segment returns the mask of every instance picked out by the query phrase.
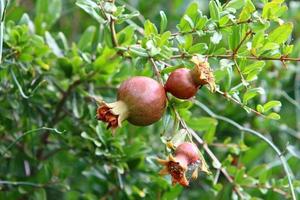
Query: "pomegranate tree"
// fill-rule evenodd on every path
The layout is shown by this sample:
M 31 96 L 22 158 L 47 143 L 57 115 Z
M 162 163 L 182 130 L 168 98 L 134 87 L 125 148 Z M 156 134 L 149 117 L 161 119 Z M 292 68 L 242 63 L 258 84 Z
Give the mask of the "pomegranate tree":
M 198 167 L 200 163 L 200 159 L 198 149 L 195 144 L 188 142 L 184 142 L 179 145 L 175 149 L 174 155 L 169 155 L 168 159 L 166 160 L 158 159 L 158 162 L 163 165 L 164 165 L 164 167 L 160 172 L 161 175 L 165 175 L 170 174 L 172 177 L 172 184 L 180 183 L 183 186 L 188 186 L 189 182 L 186 177 L 186 172 L 190 169 L 194 170 L 193 171 L 192 178 L 197 178 L 198 174 Z
M 166 104 L 166 94 L 163 86 L 156 81 L 150 78 L 141 76 L 137 76 L 128 79 L 122 83 L 118 90 L 117 101 L 112 103 L 107 103 L 103 101 L 99 101 L 99 106 L 97 110 L 97 119 L 107 123 L 109 128 L 114 129 L 121 125 L 122 121 L 127 119 L 131 124 L 139 126 L 146 126 L 151 124 L 159 120 L 162 116 L 165 110 Z
M 185 68 L 181 68 L 177 69 L 171 73 L 165 85 L 165 87 L 166 91 L 170 93 L 174 96 L 180 99 L 188 99 L 196 95 L 197 91 L 198 91 L 199 87 L 204 85 L 209 84 L 211 90 L 214 91 L 215 89 L 215 85 L 213 73 L 212 73 L 208 62 L 202 60 L 195 56 L 195 57 L 192 58 L 192 62 L 194 62 L 195 66 L 193 70 L 192 70 Z

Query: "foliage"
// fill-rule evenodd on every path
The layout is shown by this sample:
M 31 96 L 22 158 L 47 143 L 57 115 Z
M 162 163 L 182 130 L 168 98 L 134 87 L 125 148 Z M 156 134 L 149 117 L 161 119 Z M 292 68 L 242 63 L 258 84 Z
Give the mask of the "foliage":
M 170 4 L 160 1 L 139 1 L 61 0 L 12 1 L 5 7 L 7 1 L 0 0 L 3 32 L 0 38 L 3 42 L 2 57 L 0 68 L 0 199 L 100 199 L 194 199 L 295 199 L 300 197 L 299 167 L 300 111 L 300 72 L 297 63 L 300 50 L 298 25 L 300 4 L 296 1 L 272 0 L 233 0 L 224 2 L 213 0 L 204 5 L 204 1 L 187 3 L 181 0 L 174 1 Z M 184 101 L 169 96 L 168 109 L 161 121 L 148 127 L 137 127 L 126 123 L 112 135 L 105 125 L 95 119 L 96 105 L 92 98 L 100 97 L 109 102 L 115 101 L 117 86 L 129 77 L 143 75 L 165 82 L 169 73 L 182 66 L 190 68 L 194 65 L 189 61 L 194 54 L 210 62 L 216 79 L 217 89 L 215 94 L 203 86 L 194 100 Z M 211 174 L 204 173 L 187 188 L 171 185 L 169 179 L 158 175 L 160 168 L 155 158 L 164 158 L 171 152 L 166 146 L 170 140 L 180 140 L 184 137 L 180 129 L 185 129 L 186 140 L 193 140 L 203 155 Z

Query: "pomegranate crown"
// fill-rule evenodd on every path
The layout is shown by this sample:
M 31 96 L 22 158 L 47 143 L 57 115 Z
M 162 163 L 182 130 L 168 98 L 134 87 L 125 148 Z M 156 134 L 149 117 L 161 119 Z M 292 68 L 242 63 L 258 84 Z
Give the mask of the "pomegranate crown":
M 188 180 L 187 175 L 190 174 L 192 179 L 196 179 L 198 176 L 198 170 L 204 171 L 208 173 L 207 169 L 206 164 L 197 147 L 195 144 L 188 142 L 184 142 L 175 147 L 172 143 L 170 146 L 169 142 L 167 145 L 173 149 L 173 154 L 170 154 L 166 160 L 161 159 L 157 159 L 158 163 L 164 166 L 164 168 L 158 173 L 161 175 L 166 175 L 170 174 L 172 178 L 172 184 L 174 185 L 178 183 L 183 186 L 187 186 L 189 185 L 189 181 Z
M 198 57 L 199 56 L 193 56 L 191 60 L 195 65 L 194 69 L 192 71 L 193 78 L 195 82 L 196 83 L 200 85 L 204 85 L 208 84 L 211 91 L 214 92 L 216 89 L 215 79 L 211 68 L 210 67 L 209 63 L 203 59 Z

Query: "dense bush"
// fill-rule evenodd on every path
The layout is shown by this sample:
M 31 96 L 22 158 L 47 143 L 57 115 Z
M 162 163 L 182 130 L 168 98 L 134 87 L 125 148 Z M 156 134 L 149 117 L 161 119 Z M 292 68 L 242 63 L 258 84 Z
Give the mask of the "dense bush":
M 188 2 L 181 0 L 170 1 L 76 0 L 0 0 L 1 19 L 0 38 L 1 43 L 0 90 L 0 199 L 206 199 L 297 199 L 300 195 L 299 169 L 300 109 L 299 31 L 300 5 L 299 1 L 269 0 L 232 0 L 222 2 L 218 0 Z M 115 102 L 120 84 L 132 76 L 145 76 L 155 79 L 163 85 L 173 71 L 183 67 L 191 70 L 204 63 L 212 73 L 202 84 L 195 85 L 198 90 L 196 96 L 185 100 L 178 99 L 168 93 L 166 109 L 160 121 L 148 126 L 135 126 L 126 121 L 112 132 L 103 121 L 109 121 L 98 114 L 97 109 L 104 102 Z M 189 167 L 185 174 L 189 185 L 174 178 L 176 173 L 172 172 L 173 182 L 184 183 L 172 185 L 170 176 L 163 177 L 158 174 L 163 168 L 159 163 L 167 166 L 165 159 L 172 162 L 175 157 Z M 199 150 L 196 157 L 194 147 L 178 147 L 182 142 L 194 142 Z M 198 179 L 191 180 L 199 172 Z

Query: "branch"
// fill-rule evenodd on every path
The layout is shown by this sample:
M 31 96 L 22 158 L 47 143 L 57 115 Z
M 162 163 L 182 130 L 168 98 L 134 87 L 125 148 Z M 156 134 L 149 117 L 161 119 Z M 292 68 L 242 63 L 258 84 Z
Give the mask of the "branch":
M 238 45 L 234 50 L 232 54 L 233 58 L 234 58 L 238 51 L 241 47 L 247 38 L 248 36 L 252 34 L 252 31 L 250 30 L 248 31 L 247 31 L 244 37 Z
M 160 72 L 157 65 L 156 64 L 153 58 L 149 58 L 151 63 L 152 63 L 153 69 L 154 72 L 157 77 L 157 78 L 162 85 L 164 85 Z
M 110 26 L 111 32 L 112 42 L 114 47 L 118 47 L 118 45 L 119 47 L 118 42 L 115 29 L 115 21 L 111 16 L 110 18 Z
M 223 28 L 231 27 L 232 26 L 244 24 L 251 23 L 254 21 L 252 19 L 248 19 L 248 20 L 236 22 L 237 23 L 233 23 L 218 27 L 222 29 Z
M 225 92 L 223 92 L 217 89 L 216 91 L 219 95 L 220 94 L 227 99 L 228 99 L 234 102 L 242 107 L 243 108 L 247 108 L 245 109 L 249 110 L 254 113 L 258 116 L 265 118 L 266 118 L 268 117 L 263 114 L 257 111 L 256 110 L 245 105 L 236 99 L 229 95 Z
M 228 118 L 221 116 L 218 115 L 211 111 L 210 109 L 200 102 L 196 100 L 192 101 L 199 107 L 207 113 L 207 114 L 216 119 L 218 119 L 228 123 L 234 126 L 239 129 L 239 130 L 256 136 L 261 139 L 265 142 L 273 149 L 280 159 L 281 162 L 286 175 L 288 179 L 290 190 L 292 197 L 293 200 L 296 200 L 296 198 L 293 183 L 292 185 L 292 181 L 293 175 L 291 174 L 289 166 L 284 156 L 280 150 L 267 138 L 262 134 L 256 131 L 249 128 L 246 128 L 240 125 L 236 122 Z
M 233 60 L 239 75 L 241 79 L 242 83 L 247 89 L 248 87 L 247 88 L 248 85 L 248 84 L 243 75 L 237 62 L 235 58 Z
M 274 61 L 289 61 L 300 62 L 300 58 L 292 58 L 284 56 L 283 56 L 279 58 L 260 57 L 252 56 L 241 56 L 237 55 L 234 57 L 239 58 L 243 58 L 251 60 L 257 60 Z M 228 59 L 232 59 L 232 54 L 224 55 L 215 55 L 209 54 L 211 55 L 204 55 L 202 56 L 208 57 L 221 58 Z M 174 55 L 169 59 L 178 59 L 191 58 L 192 56 L 193 55 L 181 54 L 179 55 Z

